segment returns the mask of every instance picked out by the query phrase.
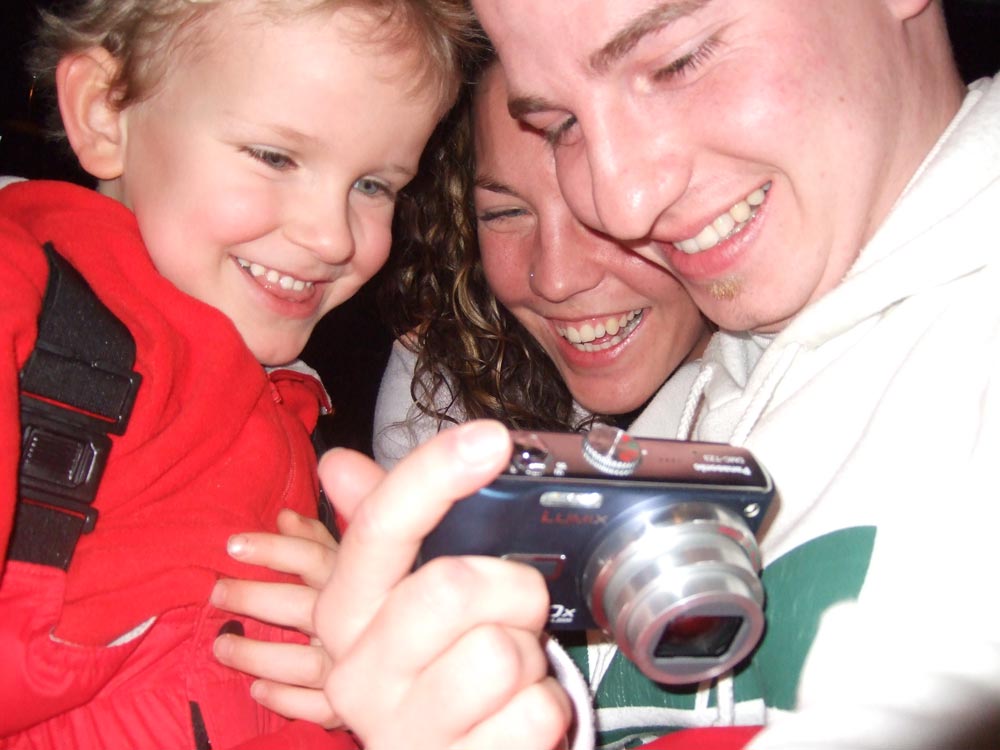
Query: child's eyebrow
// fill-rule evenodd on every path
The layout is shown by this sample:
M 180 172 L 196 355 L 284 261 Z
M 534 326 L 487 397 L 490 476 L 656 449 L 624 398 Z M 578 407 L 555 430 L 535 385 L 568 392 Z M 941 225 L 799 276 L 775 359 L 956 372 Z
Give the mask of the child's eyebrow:
M 271 131 L 280 138 L 304 145 L 320 145 L 320 140 L 317 136 L 310 135 L 290 126 L 278 124 L 271 124 L 261 123 L 260 127 L 264 128 Z
M 281 123 L 259 120 L 242 114 L 228 113 L 225 117 L 226 127 L 241 137 L 255 140 L 265 136 L 273 136 L 283 140 L 306 146 L 313 145 L 320 145 L 320 138 L 306 133 L 292 126 Z

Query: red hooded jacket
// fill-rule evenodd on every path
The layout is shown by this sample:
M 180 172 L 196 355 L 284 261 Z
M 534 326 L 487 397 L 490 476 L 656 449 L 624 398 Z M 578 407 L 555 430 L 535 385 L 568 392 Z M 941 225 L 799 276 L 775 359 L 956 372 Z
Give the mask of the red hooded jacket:
M 68 571 L 20 561 L 7 561 L 0 576 L 0 748 L 182 748 L 223 750 L 247 743 L 247 748 L 355 748 L 347 732 L 328 732 L 306 722 L 290 722 L 258 705 L 249 695 L 250 679 L 217 663 L 210 648 L 222 625 L 237 618 L 251 638 L 303 641 L 303 636 L 213 609 L 207 598 L 219 576 L 280 579 L 277 575 L 235 562 L 226 553 L 226 539 L 237 531 L 274 530 L 276 514 L 283 506 L 315 518 L 318 487 L 310 435 L 325 397 L 318 381 L 291 371 L 264 372 L 229 319 L 215 309 L 184 294 L 158 274 L 143 246 L 134 217 L 123 205 L 77 186 L 50 182 L 26 182 L 0 189 L 0 340 L 4 359 L 0 374 L 0 554 L 6 551 L 16 502 L 20 445 L 18 373 L 32 349 L 48 271 L 40 245 L 48 241 L 86 278 L 103 302 L 129 329 L 136 342 L 136 368 L 143 380 L 126 434 L 116 438 L 94 506 L 100 514 L 94 532 L 81 536 Z

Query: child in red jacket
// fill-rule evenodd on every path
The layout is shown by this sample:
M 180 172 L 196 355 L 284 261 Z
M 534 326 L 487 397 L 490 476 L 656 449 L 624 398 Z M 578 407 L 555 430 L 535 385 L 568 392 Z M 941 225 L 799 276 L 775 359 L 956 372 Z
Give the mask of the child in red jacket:
M 0 510 L 0 659 L 0 748 L 230 748 L 253 742 L 253 747 L 354 747 L 351 735 L 281 718 L 250 698 L 248 679 L 214 660 L 211 646 L 221 629 L 296 641 L 300 636 L 216 610 L 208 599 L 218 577 L 261 576 L 225 555 L 226 539 L 236 531 L 271 529 L 281 507 L 315 517 L 318 487 L 310 433 L 326 397 L 317 381 L 294 364 L 318 320 L 372 277 L 387 257 L 395 196 L 415 173 L 424 143 L 454 95 L 464 18 L 460 2 L 256 0 L 85 0 L 44 15 L 37 69 L 57 90 L 62 125 L 81 166 L 97 179 L 97 192 L 59 182 L 22 182 L 0 189 L 0 263 L 5 281 L 0 318 L 9 357 L 0 371 L 3 414 Z M 70 542 L 58 565 L 40 553 L 66 541 L 46 536 L 67 514 L 34 501 L 30 518 L 19 512 L 17 458 L 22 446 L 18 374 L 35 347 L 49 270 L 43 244 L 70 263 L 132 336 L 140 384 L 125 434 L 112 436 L 110 457 L 92 506 L 97 524 Z

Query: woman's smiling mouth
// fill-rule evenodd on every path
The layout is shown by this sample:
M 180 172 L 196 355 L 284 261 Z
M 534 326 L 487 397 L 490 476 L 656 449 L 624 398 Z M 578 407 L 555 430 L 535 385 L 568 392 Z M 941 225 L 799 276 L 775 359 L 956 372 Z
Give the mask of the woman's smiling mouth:
M 602 351 L 617 345 L 629 336 L 641 322 L 643 310 L 639 309 L 624 313 L 619 316 L 612 316 L 596 323 L 587 323 L 578 327 L 569 325 L 556 327 L 556 332 L 579 351 L 588 352 Z

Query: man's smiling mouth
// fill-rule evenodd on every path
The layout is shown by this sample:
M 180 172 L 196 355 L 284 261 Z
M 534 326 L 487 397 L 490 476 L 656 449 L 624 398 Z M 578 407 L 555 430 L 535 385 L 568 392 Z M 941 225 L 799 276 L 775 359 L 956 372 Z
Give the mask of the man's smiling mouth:
M 557 327 L 557 333 L 572 344 L 579 351 L 589 352 L 602 351 L 617 345 L 630 335 L 640 323 L 643 313 L 642 309 L 631 311 L 616 317 L 608 317 L 604 321 L 593 324 L 588 323 L 578 327 L 566 325 Z
M 737 234 L 746 227 L 764 201 L 772 183 L 768 183 L 756 189 L 708 224 L 694 237 L 673 243 L 680 251 L 690 255 L 705 251 L 714 247 L 724 240 Z

